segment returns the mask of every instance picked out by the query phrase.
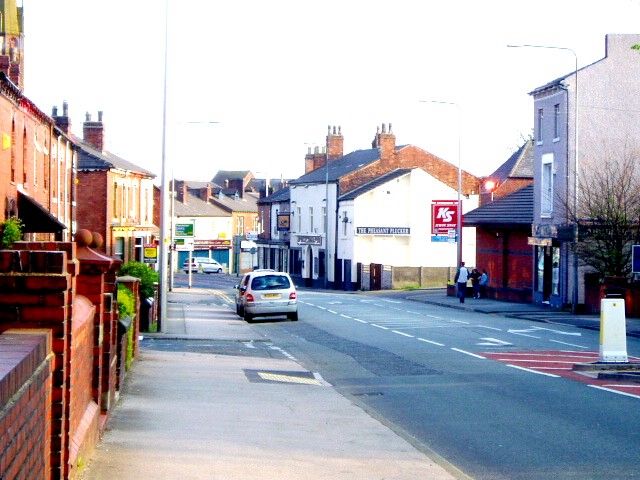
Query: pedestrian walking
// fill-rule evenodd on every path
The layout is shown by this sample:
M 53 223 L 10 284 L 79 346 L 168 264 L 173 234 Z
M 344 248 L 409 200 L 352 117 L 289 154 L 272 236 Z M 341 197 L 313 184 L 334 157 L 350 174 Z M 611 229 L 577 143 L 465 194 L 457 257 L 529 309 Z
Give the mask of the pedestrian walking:
M 461 262 L 459 267 L 455 275 L 454 281 L 456 282 L 457 286 L 457 292 L 460 303 L 464 303 L 466 294 L 467 282 L 469 278 L 469 272 L 465 266 L 465 262 Z
M 471 274 L 470 272 L 470 276 L 473 292 L 473 298 L 476 299 L 480 298 L 480 287 L 479 283 L 481 275 L 480 271 L 476 268 L 473 268 Z
M 487 288 L 489 281 L 489 276 L 486 269 L 483 269 L 479 281 L 479 288 L 480 298 L 487 298 Z

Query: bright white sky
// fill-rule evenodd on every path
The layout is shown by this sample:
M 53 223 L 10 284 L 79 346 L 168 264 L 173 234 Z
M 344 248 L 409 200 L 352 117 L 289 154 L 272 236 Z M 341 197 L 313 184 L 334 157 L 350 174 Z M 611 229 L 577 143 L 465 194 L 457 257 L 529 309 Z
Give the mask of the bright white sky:
M 572 53 L 555 50 L 506 48 L 506 44 L 538 44 L 573 48 L 582 67 L 604 57 L 605 33 L 637 33 L 640 17 L 640 0 L 303 0 L 169 0 L 167 119 L 167 166 L 180 179 L 209 181 L 218 169 L 251 170 L 258 176 L 295 178 L 303 174 L 307 145 L 324 145 L 328 125 L 342 126 L 345 153 L 370 147 L 377 125 L 392 123 L 398 144 L 414 144 L 457 165 L 458 132 L 460 132 L 462 168 L 476 175 L 488 175 L 510 156 L 532 129 L 533 111 L 529 91 L 574 69 Z M 47 113 L 67 100 L 74 133 L 81 137 L 85 112 L 104 111 L 106 149 L 157 174 L 161 174 L 165 11 L 164 0 L 25 0 L 25 94 Z M 419 103 L 429 99 L 458 103 L 462 115 L 459 131 L 455 106 Z M 217 124 L 197 124 L 187 122 L 221 122 Z

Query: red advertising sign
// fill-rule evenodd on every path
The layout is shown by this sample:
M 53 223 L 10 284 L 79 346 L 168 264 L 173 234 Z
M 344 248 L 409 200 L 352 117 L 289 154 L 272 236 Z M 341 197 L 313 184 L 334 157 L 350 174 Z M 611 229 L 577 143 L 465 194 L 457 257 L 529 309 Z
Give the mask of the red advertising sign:
M 458 202 L 455 200 L 432 200 L 432 235 L 447 235 L 452 230 L 456 230 L 457 226 Z

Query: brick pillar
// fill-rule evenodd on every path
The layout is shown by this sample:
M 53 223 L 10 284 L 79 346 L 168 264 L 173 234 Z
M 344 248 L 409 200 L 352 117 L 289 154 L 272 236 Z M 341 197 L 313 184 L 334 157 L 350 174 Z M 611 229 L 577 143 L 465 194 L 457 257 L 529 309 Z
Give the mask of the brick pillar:
M 78 278 L 78 293 L 90 300 L 96 306 L 94 322 L 94 372 L 92 388 L 94 401 L 101 407 L 101 411 L 104 415 L 109 411 L 115 398 L 115 390 L 110 387 L 115 384 L 115 371 L 111 374 L 111 364 L 115 362 L 115 345 L 112 345 L 116 326 L 113 321 L 113 311 L 115 307 L 115 287 L 114 283 L 115 271 L 121 265 L 120 261 L 97 252 L 94 248 L 101 248 L 101 237 L 83 229 L 78 231 L 75 236 L 77 246 L 77 255 L 80 266 Z
M 71 355 L 70 346 L 70 334 L 75 281 L 78 266 L 74 260 L 75 244 L 68 242 L 16 242 L 13 247 L 17 250 L 0 250 L 0 329 L 0 333 L 11 328 L 30 329 L 49 329 L 52 335 L 53 365 L 51 404 L 51 453 L 50 458 L 51 478 L 55 479 L 66 478 L 69 440 L 69 380 Z
M 117 283 L 126 286 L 133 294 L 135 301 L 135 315 L 133 321 L 134 325 L 133 326 L 134 330 L 133 335 L 133 354 L 135 358 L 138 354 L 139 348 L 140 320 L 140 279 L 132 276 L 122 276 L 117 278 Z

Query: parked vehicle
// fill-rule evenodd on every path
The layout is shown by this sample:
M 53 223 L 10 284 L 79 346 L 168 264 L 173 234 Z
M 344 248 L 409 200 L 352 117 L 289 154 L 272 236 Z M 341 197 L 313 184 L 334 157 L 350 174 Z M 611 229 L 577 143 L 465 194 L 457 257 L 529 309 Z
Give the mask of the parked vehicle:
M 191 273 L 221 273 L 225 271 L 225 267 L 214 259 L 203 257 L 192 257 L 191 262 Z M 183 271 L 188 274 L 189 271 L 189 261 L 190 260 L 186 259 L 183 264 Z
M 293 282 L 287 273 L 270 270 L 255 270 L 244 275 L 239 285 L 236 285 L 236 313 L 250 323 L 257 316 L 263 316 L 286 315 L 289 320 L 298 321 L 297 291 Z

